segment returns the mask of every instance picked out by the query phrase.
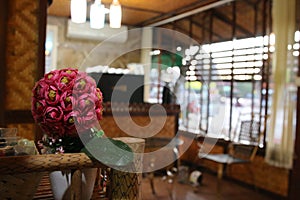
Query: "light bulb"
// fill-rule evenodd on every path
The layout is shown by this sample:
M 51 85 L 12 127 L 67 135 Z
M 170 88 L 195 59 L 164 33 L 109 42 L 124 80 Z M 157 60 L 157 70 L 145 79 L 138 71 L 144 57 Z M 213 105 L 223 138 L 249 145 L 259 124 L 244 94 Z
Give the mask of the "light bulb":
M 70 4 L 71 14 L 71 21 L 75 23 L 84 23 L 86 22 L 87 2 L 86 0 L 71 0 L 71 6 Z
M 122 11 L 121 6 L 118 0 L 113 0 L 112 4 L 110 6 L 110 16 L 109 14 L 110 26 L 112 28 L 119 28 L 121 27 Z
M 91 5 L 90 10 L 90 27 L 96 29 L 100 29 L 104 27 L 105 21 L 105 8 L 103 4 L 101 4 L 101 0 L 97 0 Z

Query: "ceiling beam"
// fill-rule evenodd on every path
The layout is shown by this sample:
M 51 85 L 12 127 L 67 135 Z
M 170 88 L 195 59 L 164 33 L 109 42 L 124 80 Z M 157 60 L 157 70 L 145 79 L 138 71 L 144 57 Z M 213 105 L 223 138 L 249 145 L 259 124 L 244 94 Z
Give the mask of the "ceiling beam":
M 206 31 L 209 31 L 210 29 L 206 27 L 202 24 L 197 21 L 196 21 L 192 19 L 192 23 L 198 27 Z M 212 32 L 213 35 L 220 39 L 223 39 L 222 35 L 219 34 L 215 32 Z
M 122 5 L 122 8 L 130 10 L 138 11 L 145 12 L 154 13 L 159 14 L 163 14 L 165 13 L 155 10 L 153 10 L 142 8 L 133 7 Z
M 140 23 L 136 24 L 136 26 L 148 26 L 148 25 L 158 21 L 172 17 L 177 15 L 180 13 L 184 13 L 197 8 L 202 7 L 215 2 L 219 0 L 198 0 L 198 1 L 185 6 L 168 12 L 164 12 L 164 13 L 158 16 L 151 18 Z
M 188 35 L 189 35 L 189 32 L 185 29 L 184 29 L 181 27 L 175 24 L 174 26 L 174 30 L 176 30 L 180 31 L 180 32 L 185 34 Z M 195 36 L 192 32 L 191 38 L 193 38 L 193 40 L 198 41 L 196 42 L 201 43 L 202 39 L 196 35 Z
M 214 9 L 213 16 L 226 23 L 236 27 L 236 29 L 237 29 L 245 34 L 250 37 L 254 37 L 255 35 L 255 34 L 251 32 L 242 26 L 237 24 L 234 24 L 232 20 L 230 19 L 225 15 L 215 10 Z

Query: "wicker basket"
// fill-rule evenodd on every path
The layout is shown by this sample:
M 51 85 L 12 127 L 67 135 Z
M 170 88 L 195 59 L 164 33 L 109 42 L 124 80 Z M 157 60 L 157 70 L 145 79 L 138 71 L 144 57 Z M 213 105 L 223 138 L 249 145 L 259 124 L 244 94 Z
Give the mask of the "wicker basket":
M 28 173 L 11 173 L 5 174 L 1 173 L 0 180 L 0 199 L 4 199 L 29 200 L 33 199 L 33 197 L 40 182 L 40 180 L 43 174 L 42 172 L 32 172 Z M 28 156 L 14 156 L 16 162 L 22 162 L 27 159 L 25 158 Z M 7 161 L 7 158 L 11 160 L 12 156 L 8 157 L 2 157 L 0 159 L 0 165 L 2 168 L 2 163 Z M 38 153 L 37 149 L 35 147 L 35 153 L 33 154 L 37 155 Z M 13 168 L 13 166 L 10 167 Z M 29 155 L 28 158 L 30 157 Z
M 64 154 L 51 154 L 39 155 L 17 156 L 0 157 L 0 199 L 14 199 L 18 200 L 22 199 L 33 199 L 41 179 L 45 174 L 45 172 L 49 172 L 61 170 L 74 170 L 74 173 L 72 177 L 72 182 L 75 181 L 74 184 L 72 183 L 71 191 L 75 199 L 80 199 L 81 185 L 77 183 L 81 183 L 81 170 L 87 168 L 106 168 L 108 167 L 99 162 L 91 160 L 85 153 L 66 153 Z M 123 186 L 118 188 L 123 190 L 119 191 L 117 186 L 113 185 L 114 189 L 109 196 L 113 199 L 121 199 L 125 196 L 127 200 L 140 200 L 140 174 L 125 173 L 113 170 L 113 184 L 119 182 L 121 178 L 127 181 L 128 185 L 121 185 Z M 124 141 L 129 144 L 133 150 L 143 150 L 145 144 L 139 140 L 129 140 Z M 135 164 L 139 167 L 139 163 L 133 163 Z
M 26 200 L 32 200 L 36 191 L 37 188 L 40 182 L 40 180 L 43 174 L 42 172 L 34 172 L 32 173 L 25 173 L 10 175 L 1 175 L 0 178 L 0 199 L 10 199 L 21 200 L 19 199 Z

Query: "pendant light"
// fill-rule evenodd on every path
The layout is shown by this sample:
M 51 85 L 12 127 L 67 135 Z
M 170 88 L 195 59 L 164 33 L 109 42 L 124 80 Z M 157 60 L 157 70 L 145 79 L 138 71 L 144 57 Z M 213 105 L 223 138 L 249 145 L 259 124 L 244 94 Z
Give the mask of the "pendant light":
M 110 11 L 109 15 L 110 25 L 111 28 L 119 28 L 121 27 L 122 11 L 121 6 L 118 0 L 113 0 L 112 4 L 110 6 Z
M 87 4 L 87 0 L 71 0 L 71 7 L 70 5 L 71 13 L 71 21 L 75 23 L 84 23 L 86 22 Z
M 102 3 L 101 5 L 101 0 L 95 0 L 95 1 L 90 7 L 90 27 L 96 29 L 100 29 L 104 27 L 105 21 L 105 7 Z

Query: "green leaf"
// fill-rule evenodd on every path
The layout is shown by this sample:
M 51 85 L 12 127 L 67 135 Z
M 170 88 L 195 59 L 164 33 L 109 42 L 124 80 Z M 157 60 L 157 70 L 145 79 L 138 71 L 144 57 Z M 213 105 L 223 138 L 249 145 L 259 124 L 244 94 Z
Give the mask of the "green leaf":
M 110 138 L 104 138 L 94 137 L 93 139 L 88 142 L 82 150 L 82 152 L 86 153 L 91 159 L 95 159 L 99 161 L 104 164 L 111 166 L 119 166 L 117 167 L 125 166 L 133 162 L 133 153 L 131 148 L 125 143 L 121 141 L 112 139 Z
M 100 138 L 104 135 L 104 131 L 103 130 L 99 130 L 96 132 L 96 136 Z

